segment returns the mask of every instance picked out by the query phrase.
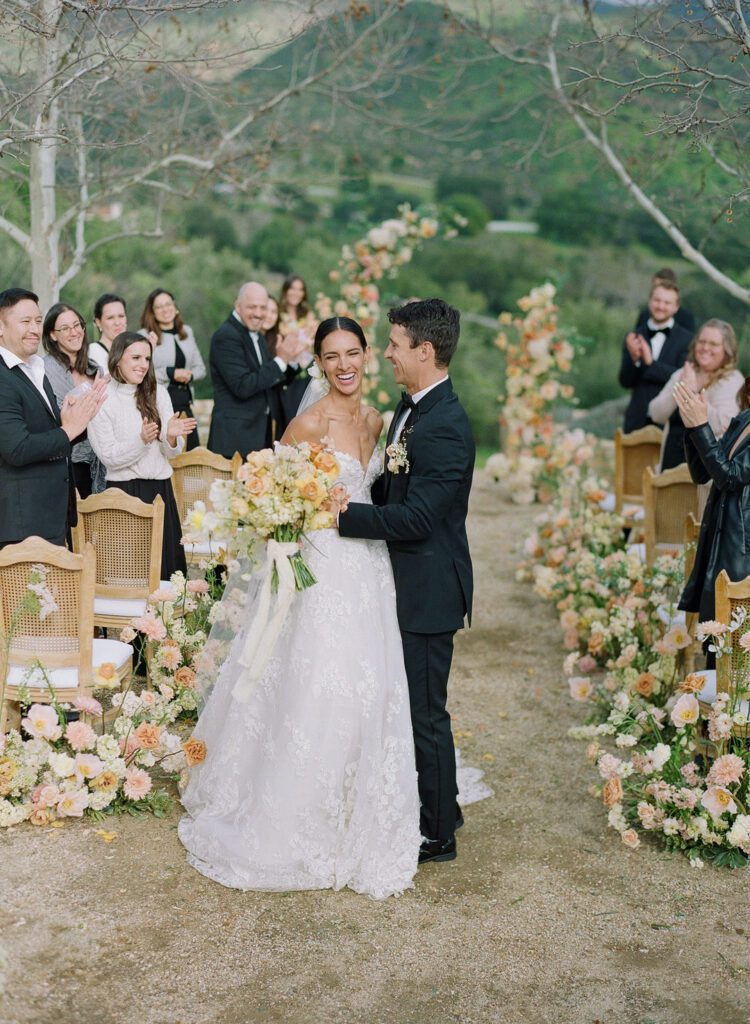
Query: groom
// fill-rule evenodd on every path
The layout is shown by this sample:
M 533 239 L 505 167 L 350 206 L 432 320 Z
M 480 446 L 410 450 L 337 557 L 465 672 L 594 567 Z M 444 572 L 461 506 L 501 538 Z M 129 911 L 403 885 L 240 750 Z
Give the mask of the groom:
M 446 708 L 448 679 L 452 660 L 454 634 L 471 615 L 473 584 L 471 562 L 465 524 L 476 450 L 467 417 L 453 389 L 447 370 L 459 339 L 459 312 L 438 298 L 409 303 L 388 313 L 392 329 L 384 356 L 392 364 L 395 381 L 405 389 L 388 431 L 385 472 L 373 490 L 374 506 L 352 503 L 338 516 L 341 536 L 387 540 L 392 563 L 410 699 L 420 797 L 422 843 L 419 862 L 453 860 L 456 854 L 455 828 L 463 822 L 458 817 L 455 757 L 449 712 Z

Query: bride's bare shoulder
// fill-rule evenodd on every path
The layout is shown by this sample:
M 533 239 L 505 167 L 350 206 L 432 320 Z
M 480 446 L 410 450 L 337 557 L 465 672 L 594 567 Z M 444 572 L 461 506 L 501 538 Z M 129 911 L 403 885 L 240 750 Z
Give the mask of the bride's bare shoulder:
M 305 442 L 314 443 L 318 442 L 326 434 L 328 420 L 316 406 L 312 406 L 293 419 L 287 427 L 281 439 L 281 443 L 288 444 Z
M 364 408 L 367 424 L 371 433 L 377 441 L 383 429 L 384 420 L 380 412 L 373 407 L 365 405 Z

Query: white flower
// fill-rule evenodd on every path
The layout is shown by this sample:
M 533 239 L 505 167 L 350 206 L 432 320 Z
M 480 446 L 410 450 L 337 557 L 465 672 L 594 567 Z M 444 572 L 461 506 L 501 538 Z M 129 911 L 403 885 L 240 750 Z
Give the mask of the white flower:
M 96 750 L 97 754 L 103 761 L 107 762 L 119 756 L 120 750 L 119 744 L 115 737 L 110 734 L 105 734 L 98 738 L 96 745 Z
M 8 800 L 4 799 L 0 799 L 0 827 L 10 827 L 28 819 L 32 809 L 31 804 L 13 804 Z
M 631 734 L 619 734 L 616 738 L 615 743 L 618 748 L 626 748 L 635 746 L 637 742 L 637 737 Z
M 727 839 L 731 846 L 750 849 L 750 815 L 744 814 L 737 814 L 731 828 L 727 834 Z
M 50 769 L 60 778 L 66 778 L 72 775 L 75 771 L 76 764 L 74 759 L 63 753 L 51 753 L 49 759 Z
M 680 828 L 680 820 L 673 818 L 665 818 L 662 823 L 662 830 L 666 835 L 671 836 L 677 834 Z
M 104 791 L 98 790 L 90 793 L 88 807 L 95 811 L 100 811 L 107 807 L 116 797 L 116 791 Z
M 622 805 L 618 802 L 608 811 L 608 825 L 619 832 L 622 832 L 626 830 L 628 826 L 622 810 Z
M 619 691 L 614 697 L 613 702 L 614 707 L 619 711 L 623 713 L 627 711 L 630 703 L 629 695 L 623 691 Z

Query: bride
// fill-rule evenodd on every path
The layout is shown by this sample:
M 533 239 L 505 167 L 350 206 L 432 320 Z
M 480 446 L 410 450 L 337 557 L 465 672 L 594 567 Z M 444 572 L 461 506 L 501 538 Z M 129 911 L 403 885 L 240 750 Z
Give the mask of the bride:
M 187 813 L 178 829 L 192 867 L 225 886 L 246 890 L 350 889 L 380 899 L 412 887 L 420 849 L 419 802 L 407 687 L 391 565 L 384 542 L 341 538 L 335 529 L 317 531 L 304 545 L 304 556 L 318 583 L 297 595 L 267 667 L 247 703 L 238 703 L 231 694 L 243 670 L 238 660 L 244 635 L 239 629 L 194 731 L 208 745 L 206 762 L 192 769 L 182 800 Z M 371 502 L 370 488 L 382 469 L 377 443 L 384 423 L 379 413 L 361 402 L 366 342 L 361 326 L 347 317 L 325 319 L 316 332 L 314 350 L 323 396 L 298 415 L 288 426 L 281 443 L 328 441 L 338 457 L 342 480 L 352 501 Z

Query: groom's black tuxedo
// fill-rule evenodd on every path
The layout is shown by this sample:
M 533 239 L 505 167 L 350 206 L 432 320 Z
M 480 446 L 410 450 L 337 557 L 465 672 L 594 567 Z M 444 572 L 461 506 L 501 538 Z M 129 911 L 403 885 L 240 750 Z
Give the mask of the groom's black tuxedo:
M 465 525 L 475 457 L 475 447 L 468 420 L 448 378 L 426 394 L 416 405 L 399 441 L 405 445 L 409 471 L 386 472 L 373 490 L 374 505 L 353 503 L 338 517 L 341 536 L 387 540 L 395 581 L 399 623 L 401 628 L 410 696 L 422 811 L 421 832 L 429 839 L 448 839 L 453 835 L 455 823 L 455 757 L 446 700 L 454 634 L 471 615 L 473 588 L 472 568 Z M 387 439 L 389 444 L 406 407 L 403 401 L 396 410 Z

